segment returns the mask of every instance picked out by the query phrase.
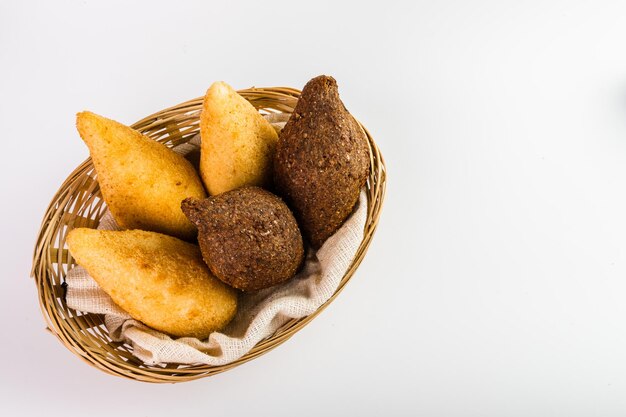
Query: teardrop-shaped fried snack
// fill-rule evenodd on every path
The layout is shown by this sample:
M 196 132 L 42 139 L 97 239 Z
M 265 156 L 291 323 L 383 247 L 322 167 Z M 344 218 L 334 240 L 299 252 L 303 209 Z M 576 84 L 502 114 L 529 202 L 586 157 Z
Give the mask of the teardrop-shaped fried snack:
M 350 214 L 358 199 L 360 191 L 367 179 L 370 164 L 368 143 L 365 134 L 356 121 L 346 109 L 339 97 L 337 84 L 334 78 L 327 76 L 318 76 L 307 83 L 290 118 L 281 133 L 274 159 L 274 183 L 278 192 L 292 208 L 304 235 L 314 247 L 319 248 L 343 223 Z
M 302 263 L 303 255 L 303 242 L 298 226 L 290 210 L 280 198 L 258 187 L 244 187 L 201 200 L 189 198 L 183 201 L 182 206 L 183 211 L 198 228 L 198 238 L 204 260 L 217 278 L 234 287 L 246 291 L 256 290 L 272 286 L 292 278 Z
M 214 195 L 248 185 L 267 186 L 271 183 L 272 175 L 271 165 L 278 136 L 275 130 L 250 103 L 224 82 L 216 82 L 211 85 L 205 96 L 200 117 L 201 147 L 200 174 L 209 194 Z
M 190 162 L 170 149 L 129 127 L 90 112 L 77 113 L 77 129 L 88 147 L 96 170 L 103 198 L 119 226 L 126 229 L 139 229 L 160 232 L 186 239 L 192 239 L 196 232 L 195 228 L 186 218 L 180 208 L 181 201 L 188 197 L 202 198 L 206 196 L 201 180 Z
M 138 230 L 110 231 L 78 228 L 71 231 L 67 238 L 70 253 L 87 271 L 116 304 L 136 319 L 153 328 L 173 336 L 205 338 L 212 332 L 224 327 L 235 315 L 237 304 L 237 293 L 212 275 L 203 260 L 198 246 L 162 234 Z

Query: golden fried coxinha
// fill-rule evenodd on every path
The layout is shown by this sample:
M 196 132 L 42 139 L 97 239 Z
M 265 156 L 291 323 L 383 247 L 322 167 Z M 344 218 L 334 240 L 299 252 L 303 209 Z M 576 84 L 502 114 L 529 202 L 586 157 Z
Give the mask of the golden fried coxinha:
M 188 197 L 205 198 L 206 194 L 199 177 L 190 162 L 167 147 L 125 125 L 90 112 L 85 111 L 77 114 L 77 128 L 82 138 L 88 146 L 98 178 L 103 198 L 119 226 L 126 229 L 139 229 L 160 232 L 186 239 L 192 239 L 196 232 L 195 228 L 183 214 L 180 207 L 182 200 Z
M 209 194 L 214 195 L 248 185 L 255 186 L 268 186 L 273 175 L 271 166 L 278 136 L 275 130 L 250 103 L 224 82 L 216 82 L 210 86 L 205 96 L 200 118 L 201 144 L 200 173 Z
M 111 231 L 77 228 L 68 233 L 67 241 L 70 253 L 119 307 L 126 311 L 134 318 L 155 329 L 173 336 L 205 338 L 212 332 L 221 329 L 234 317 L 237 306 L 237 292 L 213 276 L 204 262 L 198 246 L 163 234 L 138 230 Z

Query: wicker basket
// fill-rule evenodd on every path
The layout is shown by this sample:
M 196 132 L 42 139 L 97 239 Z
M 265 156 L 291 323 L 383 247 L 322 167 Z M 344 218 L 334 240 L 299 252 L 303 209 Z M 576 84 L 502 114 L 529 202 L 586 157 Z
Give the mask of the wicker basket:
M 68 252 L 65 241 L 68 232 L 77 227 L 96 227 L 105 210 L 91 159 L 84 161 L 64 182 L 50 204 L 44 217 L 35 248 L 32 274 L 36 281 L 41 309 L 51 332 L 69 349 L 88 363 L 110 374 L 147 382 L 172 383 L 186 381 L 220 373 L 260 356 L 284 342 L 318 315 L 339 293 L 352 276 L 362 260 L 370 243 L 377 224 L 384 197 L 386 172 L 383 159 L 374 141 L 364 127 L 370 147 L 371 169 L 367 183 L 368 213 L 364 237 L 354 259 L 333 296 L 312 315 L 299 319 L 292 319 L 268 338 L 260 342 L 243 357 L 229 364 L 221 366 L 171 364 L 166 366 L 156 366 L 146 365 L 133 356 L 131 345 L 111 341 L 103 320 L 103 316 L 95 314 L 78 312 L 68 308 L 65 302 L 65 275 L 74 263 Z M 201 97 L 158 112 L 135 123 L 132 127 L 167 146 L 175 146 L 192 138 L 199 131 L 199 114 L 202 104 Z M 263 113 L 292 112 L 301 91 L 290 88 L 278 87 L 274 88 L 251 88 L 238 92 Z

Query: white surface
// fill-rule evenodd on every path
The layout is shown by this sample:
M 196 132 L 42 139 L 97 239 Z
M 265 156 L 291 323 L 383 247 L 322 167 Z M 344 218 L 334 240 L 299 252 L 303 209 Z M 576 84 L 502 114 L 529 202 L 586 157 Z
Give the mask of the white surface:
M 626 103 L 626 3 L 589 1 L 456 1 L 375 4 L 236 2 L 151 2 L 141 6 L 125 2 L 4 2 L 0 3 L 0 120 L 3 147 L 1 169 L 2 267 L 0 411 L 34 415 L 109 416 L 115 410 L 139 416 L 190 415 L 264 416 L 377 415 L 469 416 L 617 416 L 626 414 Z M 320 72 L 336 76 L 345 105 L 370 129 L 385 155 L 389 170 L 388 196 L 378 232 L 362 266 L 341 296 L 316 320 L 281 347 L 248 364 L 218 376 L 185 384 L 157 386 L 116 379 L 82 363 L 45 331 L 29 272 L 32 249 L 43 212 L 57 187 L 88 154 L 74 130 L 74 112 L 87 108 L 127 123 L 159 109 L 202 94 L 212 81 L 224 79 L 236 87 L 286 85 L 299 87 Z

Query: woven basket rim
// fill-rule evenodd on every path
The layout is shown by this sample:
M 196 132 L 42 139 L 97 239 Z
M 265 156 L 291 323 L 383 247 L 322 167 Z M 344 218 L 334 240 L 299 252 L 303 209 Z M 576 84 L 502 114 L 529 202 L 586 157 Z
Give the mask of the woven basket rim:
M 351 264 L 334 294 L 315 313 L 300 319 L 291 319 L 270 337 L 261 341 L 248 353 L 236 361 L 220 366 L 171 364 L 164 367 L 143 364 L 132 355 L 132 348 L 122 343 L 112 342 L 103 324 L 102 316 L 77 312 L 68 308 L 64 299 L 65 286 L 64 279 L 72 259 L 65 246 L 65 238 L 70 229 L 77 227 L 95 227 L 104 211 L 105 205 L 99 194 L 98 182 L 90 175 L 94 172 L 90 157 L 79 165 L 62 184 L 50 203 L 42 221 L 34 251 L 31 275 L 36 283 L 40 307 L 49 331 L 58 338 L 61 343 L 85 362 L 109 374 L 145 382 L 162 383 L 182 382 L 217 374 L 233 368 L 268 352 L 283 343 L 321 313 L 339 294 L 351 278 L 363 259 L 376 229 L 385 195 L 386 181 L 386 167 L 380 151 L 367 129 L 359 122 L 367 137 L 370 150 L 370 171 L 366 185 L 368 205 L 367 219 L 363 239 Z M 199 97 L 153 113 L 130 126 L 171 147 L 187 141 L 197 133 L 199 114 L 203 97 Z M 262 112 L 274 112 L 291 113 L 300 94 L 299 90 L 288 87 L 252 88 L 237 91 Z

